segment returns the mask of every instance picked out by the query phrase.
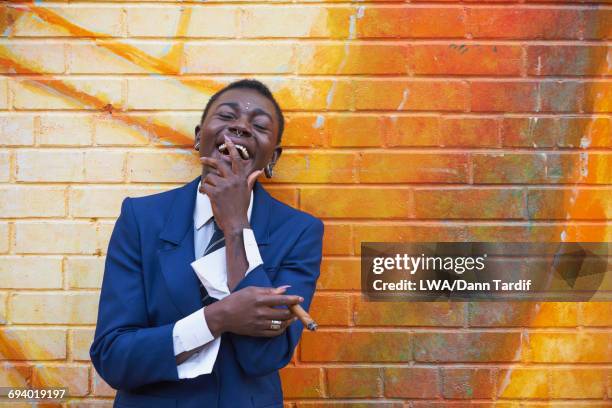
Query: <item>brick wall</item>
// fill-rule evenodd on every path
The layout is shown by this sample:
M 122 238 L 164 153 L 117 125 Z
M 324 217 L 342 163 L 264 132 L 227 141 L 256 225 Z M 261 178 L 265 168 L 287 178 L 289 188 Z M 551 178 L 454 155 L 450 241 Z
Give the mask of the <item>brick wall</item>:
M 572 406 L 603 407 L 612 404 L 612 303 L 366 303 L 359 296 L 359 254 L 361 241 L 491 240 L 496 241 L 612 241 L 612 119 L 612 48 L 612 5 L 609 0 L 579 1 L 304 2 L 175 1 L 109 1 L 4 2 L 0 6 L 0 268 L 0 386 L 68 386 L 72 397 L 67 406 L 110 406 L 113 392 L 97 375 L 88 361 L 106 247 L 123 198 L 166 190 L 191 180 L 199 171 L 192 147 L 192 130 L 208 97 L 229 81 L 246 75 L 264 80 L 278 97 L 287 117 L 284 152 L 268 190 L 283 201 L 323 218 L 326 226 L 322 272 L 312 312 L 323 328 L 314 334 L 305 333 L 291 366 L 281 371 L 288 407 L 509 407 Z

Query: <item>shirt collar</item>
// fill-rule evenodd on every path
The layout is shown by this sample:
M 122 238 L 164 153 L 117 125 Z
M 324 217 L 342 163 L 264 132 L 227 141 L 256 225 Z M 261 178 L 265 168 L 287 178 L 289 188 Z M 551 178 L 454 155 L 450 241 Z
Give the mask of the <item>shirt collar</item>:
M 198 230 L 210 220 L 213 215 L 213 213 L 209 197 L 206 194 L 200 193 L 201 180 L 198 184 L 196 198 L 196 202 L 193 219 L 194 219 L 194 226 Z M 247 212 L 247 216 L 250 223 L 252 209 L 253 199 L 253 190 L 250 194 L 250 199 L 249 206 Z

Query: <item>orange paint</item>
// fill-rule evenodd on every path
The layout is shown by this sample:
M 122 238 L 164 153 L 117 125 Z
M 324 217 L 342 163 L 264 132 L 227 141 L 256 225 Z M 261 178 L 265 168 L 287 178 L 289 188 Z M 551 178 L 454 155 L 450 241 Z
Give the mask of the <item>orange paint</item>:
M 168 58 L 163 60 L 150 56 L 141 50 L 128 44 L 121 43 L 115 40 L 102 39 L 108 35 L 91 31 L 74 24 L 48 9 L 32 5 L 29 10 L 48 23 L 54 25 L 61 27 L 67 30 L 76 37 L 84 37 L 93 39 L 96 44 L 137 65 L 152 73 L 156 73 L 168 75 L 180 75 L 180 55 L 182 51 L 182 42 L 170 51 Z M 216 81 L 211 80 L 191 81 L 186 81 L 180 78 L 176 79 L 186 86 L 195 89 L 206 94 L 213 94 L 221 85 Z M 191 14 L 190 10 L 182 12 L 179 25 L 179 32 L 185 32 Z
M 113 106 L 102 100 L 94 96 L 81 91 L 61 80 L 49 76 L 41 77 L 39 76 L 21 80 L 23 81 L 54 93 L 58 93 L 66 97 L 74 100 L 93 108 L 108 112 L 112 117 L 125 123 L 131 126 L 136 126 L 158 139 L 177 145 L 189 145 L 193 143 L 192 138 L 169 127 L 161 124 L 151 123 L 142 118 L 132 116 L 116 110 Z M 32 71 L 27 67 L 18 63 L 13 60 L 0 56 L 0 65 L 12 69 L 16 72 L 31 75 L 37 75 L 36 71 Z

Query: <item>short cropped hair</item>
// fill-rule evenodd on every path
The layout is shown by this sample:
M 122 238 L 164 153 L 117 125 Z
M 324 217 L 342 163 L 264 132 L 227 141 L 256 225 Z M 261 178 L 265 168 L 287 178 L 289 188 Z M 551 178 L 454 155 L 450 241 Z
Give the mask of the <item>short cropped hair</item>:
M 231 83 L 214 94 L 209 100 L 206 105 L 201 118 L 201 122 L 202 124 L 207 115 L 210 107 L 220 95 L 229 90 L 242 88 L 243 89 L 250 89 L 257 92 L 271 101 L 274 106 L 279 123 L 278 136 L 277 144 L 280 144 L 284 128 L 284 117 L 281 109 L 268 87 L 260 81 L 252 79 L 243 79 Z

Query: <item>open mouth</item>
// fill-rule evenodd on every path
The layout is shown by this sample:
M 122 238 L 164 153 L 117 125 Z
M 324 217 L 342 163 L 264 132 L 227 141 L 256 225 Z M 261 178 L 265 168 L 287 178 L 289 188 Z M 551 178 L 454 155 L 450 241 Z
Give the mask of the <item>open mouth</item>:
M 239 153 L 242 158 L 242 159 L 247 160 L 250 158 L 248 151 L 245 146 L 238 144 L 234 144 Z M 226 145 L 227 144 L 223 143 L 217 147 L 218 151 L 222 154 L 225 155 L 229 155 L 229 150 Z

